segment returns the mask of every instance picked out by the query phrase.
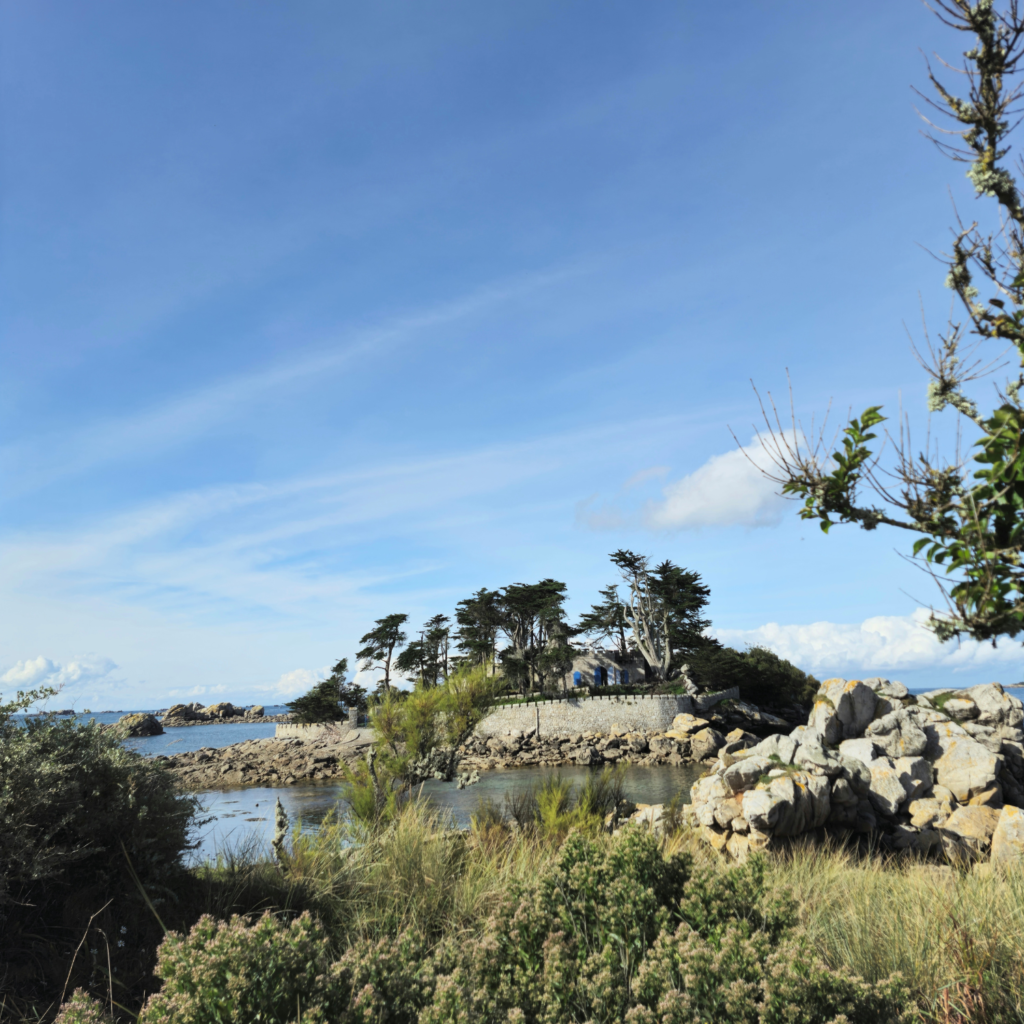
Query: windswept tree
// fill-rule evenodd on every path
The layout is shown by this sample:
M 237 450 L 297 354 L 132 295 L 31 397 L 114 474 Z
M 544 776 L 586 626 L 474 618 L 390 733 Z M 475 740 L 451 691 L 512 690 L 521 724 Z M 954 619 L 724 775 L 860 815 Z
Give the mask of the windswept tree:
M 1024 627 L 1024 410 L 1024 205 L 1018 181 L 1008 160 L 1012 135 L 1021 123 L 1024 14 L 1016 0 L 933 0 L 932 7 L 943 23 L 969 37 L 961 68 L 963 92 L 945 83 L 929 64 L 927 71 L 934 93 L 928 115 L 949 119 L 932 140 L 941 152 L 964 164 L 978 199 L 994 201 L 993 227 L 984 230 L 975 219 L 958 217 L 946 262 L 946 287 L 954 292 L 961 312 L 919 358 L 928 375 L 927 403 L 930 414 L 950 410 L 956 419 L 956 447 L 944 457 L 930 440 L 922 447 L 913 443 L 908 418 L 882 447 L 875 431 L 885 420 L 879 405 L 870 407 L 843 428 L 838 446 L 822 431 L 806 438 L 794 414 L 785 426 L 769 394 L 769 410 L 762 407 L 768 431 L 761 442 L 774 464 L 767 476 L 781 485 L 781 493 L 803 502 L 801 518 L 818 521 L 825 533 L 834 525 L 851 523 L 869 531 L 885 525 L 915 535 L 911 556 L 939 583 L 946 608 L 932 611 L 930 624 L 940 640 L 966 636 L 981 641 L 1018 636 Z M 1005 353 L 1011 353 L 1012 375 L 995 384 L 993 406 L 983 413 L 973 383 L 996 372 Z M 978 353 L 985 342 L 994 342 L 993 358 Z M 962 451 L 961 437 L 972 446 Z
M 366 707 L 366 689 L 346 680 L 348 665 L 347 658 L 342 658 L 333 668 L 329 677 L 317 683 L 305 694 L 286 704 L 293 720 L 299 723 L 313 723 L 338 721 L 344 717 L 345 709 L 354 707 L 364 711 Z
M 426 661 L 429 671 L 432 685 L 436 685 L 439 678 L 443 679 L 448 677 L 450 671 L 449 660 L 449 651 L 451 627 L 449 617 L 439 613 L 428 620 L 421 635 L 426 654 Z
M 425 655 L 423 642 L 417 638 L 408 642 L 404 648 L 395 658 L 394 667 L 395 673 L 405 678 L 418 682 L 423 682 L 426 677 Z
M 450 633 L 449 618 L 441 613 L 429 619 L 420 634 L 420 638 L 409 642 L 395 660 L 395 670 L 399 674 L 419 680 L 423 685 L 436 686 L 439 679 L 447 678 L 449 674 L 449 637 Z
M 628 592 L 622 607 L 632 646 L 642 654 L 652 674 L 654 686 L 677 676 L 687 657 L 710 646 L 717 646 L 717 642 L 704 635 L 711 623 L 702 613 L 709 599 L 710 589 L 703 584 L 698 573 L 684 569 L 667 560 L 652 568 L 648 557 L 620 548 L 609 557 L 619 570 Z
M 616 584 L 612 584 L 598 592 L 602 599 L 583 614 L 577 625 L 577 632 L 611 642 L 621 658 L 626 658 L 629 654 L 627 635 L 628 624 L 623 603 Z
M 485 666 L 488 672 L 493 672 L 498 638 L 503 617 L 500 591 L 482 588 L 471 597 L 457 603 L 455 616 L 457 627 L 454 636 L 458 648 L 466 661 L 472 664 Z
M 565 617 L 566 584 L 552 579 L 546 579 L 534 584 L 511 584 L 501 591 L 500 608 L 502 613 L 500 629 L 509 643 L 501 653 L 501 660 L 507 678 L 523 691 L 559 680 L 572 666 L 572 649 L 568 642 L 572 632 Z
M 396 613 L 375 621 L 375 627 L 359 640 L 364 646 L 355 654 L 361 661 L 360 669 L 364 671 L 383 670 L 384 675 L 380 682 L 380 688 L 385 693 L 390 691 L 395 651 L 406 643 L 407 637 L 401 628 L 409 617 L 405 614 Z

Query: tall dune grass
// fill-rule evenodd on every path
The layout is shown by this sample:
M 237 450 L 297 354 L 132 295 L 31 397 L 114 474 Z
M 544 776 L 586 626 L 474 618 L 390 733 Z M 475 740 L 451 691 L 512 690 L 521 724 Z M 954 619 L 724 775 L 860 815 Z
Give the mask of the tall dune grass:
M 772 871 L 777 885 L 787 887 L 798 900 L 802 923 L 822 956 L 832 967 L 846 966 L 871 981 L 899 972 L 909 981 L 921 1005 L 937 1020 L 1024 1021 L 1024 874 L 994 875 L 985 865 L 967 874 L 934 865 L 879 855 L 857 858 L 846 852 L 807 846 L 773 860 Z

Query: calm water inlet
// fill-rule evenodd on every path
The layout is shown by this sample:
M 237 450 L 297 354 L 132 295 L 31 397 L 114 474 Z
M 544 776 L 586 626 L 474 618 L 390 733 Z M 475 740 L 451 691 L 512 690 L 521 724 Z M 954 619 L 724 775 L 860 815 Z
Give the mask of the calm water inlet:
M 192 854 L 195 861 L 211 860 L 220 852 L 239 849 L 254 842 L 269 855 L 269 845 L 273 834 L 275 801 L 279 797 L 292 823 L 300 819 L 304 831 L 315 829 L 330 812 L 345 807 L 340 784 L 277 788 L 254 788 L 201 793 L 207 817 L 214 818 L 204 829 L 199 848 Z M 539 783 L 547 776 L 555 774 L 581 785 L 589 773 L 602 770 L 572 766 L 559 769 L 531 768 L 481 773 L 480 783 L 459 791 L 453 783 L 428 782 L 423 787 L 423 794 L 440 810 L 450 812 L 454 823 L 465 828 L 481 800 L 490 799 L 500 804 L 507 793 Z M 637 803 L 668 803 L 682 792 L 684 802 L 688 802 L 691 785 L 705 770 L 698 765 L 652 767 L 626 766 L 624 773 L 625 796 Z

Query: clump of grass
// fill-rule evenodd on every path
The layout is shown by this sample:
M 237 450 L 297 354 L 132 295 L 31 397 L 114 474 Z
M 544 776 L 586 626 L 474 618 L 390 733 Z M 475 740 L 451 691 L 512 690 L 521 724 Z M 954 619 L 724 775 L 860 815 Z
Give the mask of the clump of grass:
M 941 711 L 950 700 L 955 698 L 958 694 L 954 691 L 943 693 L 933 698 L 927 698 L 935 708 Z
M 519 830 L 536 834 L 549 841 L 561 841 L 574 829 L 591 834 L 601 830 L 608 814 L 616 809 L 623 799 L 624 772 L 621 767 L 608 767 L 599 772 L 590 772 L 582 785 L 576 785 L 556 772 L 545 777 L 539 783 L 507 793 L 504 800 L 504 814 L 493 802 L 479 807 L 472 827 L 479 832 L 500 828 L 511 822 Z

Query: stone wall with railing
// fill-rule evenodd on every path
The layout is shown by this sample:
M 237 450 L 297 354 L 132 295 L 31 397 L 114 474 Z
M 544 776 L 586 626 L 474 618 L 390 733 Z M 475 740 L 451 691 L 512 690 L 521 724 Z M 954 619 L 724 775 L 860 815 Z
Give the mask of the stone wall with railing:
M 614 728 L 630 731 L 658 731 L 668 729 L 676 715 L 683 713 L 700 714 L 726 699 L 739 699 L 739 689 L 734 687 L 724 691 L 692 697 L 685 695 L 623 695 L 561 698 L 537 703 L 497 705 L 477 727 L 476 732 L 485 736 L 506 735 L 514 729 L 524 734 L 532 730 L 543 736 L 568 736 L 589 732 L 607 732 Z M 324 740 L 341 743 L 350 729 L 350 722 L 303 724 L 278 724 L 274 734 L 277 739 Z
M 658 731 L 668 729 L 676 715 L 683 713 L 700 714 L 726 699 L 739 699 L 739 689 L 734 687 L 727 690 L 695 697 L 684 695 L 627 695 L 572 697 L 534 703 L 503 705 L 496 706 L 477 727 L 476 733 L 486 736 L 501 736 L 515 730 L 525 734 L 533 729 L 542 736 L 569 736 L 589 732 L 607 732 L 614 728 L 630 731 Z

